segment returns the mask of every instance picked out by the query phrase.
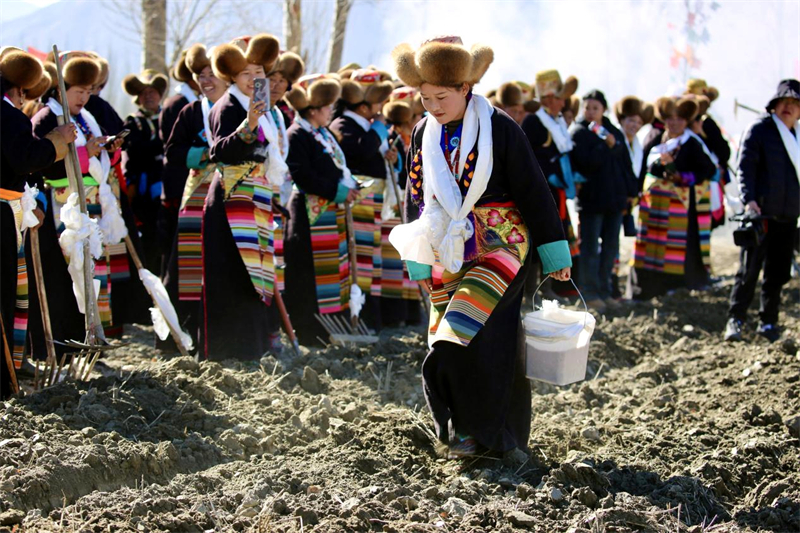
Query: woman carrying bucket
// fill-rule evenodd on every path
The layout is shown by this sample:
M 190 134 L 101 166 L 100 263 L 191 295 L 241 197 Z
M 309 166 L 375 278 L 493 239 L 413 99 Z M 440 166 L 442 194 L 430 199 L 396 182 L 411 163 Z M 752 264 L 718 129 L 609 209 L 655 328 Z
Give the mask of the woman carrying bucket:
M 408 180 L 406 210 L 410 223 L 395 227 L 389 239 L 407 262 L 410 276 L 431 292 L 430 349 L 422 368 L 425 393 L 439 440 L 448 447 L 448 457 L 456 459 L 488 450 L 499 452 L 527 448 L 531 417 L 530 392 L 523 361 L 517 349 L 520 308 L 530 249 L 536 246 L 546 273 L 563 282 L 570 278 L 571 257 L 555 204 L 523 131 L 508 115 L 494 109 L 484 97 L 472 93 L 472 87 L 479 81 L 494 58 L 492 49 L 482 46 L 464 47 L 459 37 L 445 37 L 427 41 L 417 50 L 404 43 L 392 52 L 398 77 L 408 86 L 419 88 L 428 115 L 415 127 L 407 160 Z

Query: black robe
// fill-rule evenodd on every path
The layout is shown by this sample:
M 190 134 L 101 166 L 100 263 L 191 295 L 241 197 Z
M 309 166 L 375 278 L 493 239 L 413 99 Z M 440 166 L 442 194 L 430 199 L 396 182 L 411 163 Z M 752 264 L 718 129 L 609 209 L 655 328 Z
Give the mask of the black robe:
M 206 201 L 202 232 L 204 277 L 203 298 L 203 318 L 199 348 L 206 358 L 218 360 L 229 358 L 258 359 L 271 348 L 271 341 L 279 331 L 280 323 L 275 304 L 268 306 L 259 298 L 240 255 L 228 221 L 224 203 L 224 186 L 218 172 L 211 185 Z M 210 151 L 211 160 L 220 165 L 236 165 L 248 162 L 263 162 L 265 158 L 257 140 L 250 145 L 240 138 L 237 130 L 248 114 L 235 97 L 226 92 L 213 106 L 209 119 L 212 143 Z
M 201 148 L 208 149 L 208 144 L 203 138 L 204 127 L 201 102 L 199 100 L 185 106 L 180 112 L 172 128 L 171 133 L 165 144 L 165 158 L 176 166 L 178 161 L 182 161 L 187 175 L 189 171 L 186 165 L 187 156 L 191 148 Z M 179 301 L 178 241 L 177 222 L 172 235 L 172 244 L 166 270 L 164 274 L 164 284 L 176 309 L 180 322 L 193 338 L 197 339 L 201 308 L 200 303 L 193 301 Z M 186 179 L 184 176 L 184 182 L 177 200 L 179 206 Z
M 41 185 L 41 179 L 32 178 L 32 174 L 52 164 L 56 157 L 56 149 L 51 141 L 34 137 L 30 120 L 18 109 L 4 100 L 0 104 L 0 188 L 23 193 L 26 183 Z M 16 300 L 18 247 L 17 248 L 16 226 L 12 208 L 6 202 L 0 202 L 0 307 L 5 335 L 3 342 L 7 344 L 9 352 L 13 351 L 14 343 L 13 337 Z M 0 399 L 5 399 L 11 393 L 9 372 L 4 355 L 0 354 Z M 34 291 L 35 284 L 29 283 L 29 294 Z M 31 265 L 28 269 L 30 275 L 33 269 Z
M 525 358 L 517 348 L 522 292 L 530 262 L 526 260 L 484 325 L 467 347 L 444 341 L 436 342 L 424 360 L 422 368 L 424 393 L 435 422 L 437 437 L 447 444 L 456 434 L 473 436 L 484 447 L 501 452 L 516 448 L 527 449 L 531 420 L 531 389 L 525 373 Z M 562 224 L 544 176 L 522 130 L 508 115 L 496 109 L 492 115 L 493 169 L 485 191 L 476 205 L 513 201 L 519 210 L 530 233 L 530 248 L 565 239 Z M 419 122 L 413 133 L 409 160 L 420 150 L 425 126 L 429 116 Z M 406 202 L 407 220 L 419 218 L 419 205 L 414 202 L 408 186 Z M 425 169 L 423 160 L 422 177 L 424 183 Z
M 159 117 L 159 136 L 164 146 L 164 153 L 162 179 L 161 206 L 159 212 L 157 232 L 160 251 L 161 270 L 160 275 L 162 279 L 166 276 L 166 272 L 172 249 L 172 244 L 176 230 L 180 200 L 188 174 L 185 158 L 170 158 L 166 148 L 167 143 L 181 110 L 190 103 L 183 94 L 175 94 L 164 101 Z
M 85 107 L 86 110 L 89 111 L 98 123 L 104 133 L 108 135 L 115 135 L 121 131 L 125 126 L 124 122 L 108 101 L 97 95 L 91 95 Z
M 149 308 L 152 304 L 151 300 L 139 278 L 133 259 L 128 256 L 129 279 L 112 282 L 111 306 L 114 328 L 106 333 L 110 335 L 120 334 L 122 325 L 136 323 L 151 323 Z M 68 279 L 67 264 L 57 243 L 58 234 L 55 230 L 55 221 L 50 208 L 45 223 L 54 227 L 52 234 L 47 230 L 41 233 L 40 239 L 48 238 L 48 245 L 43 240 L 40 246 L 56 249 L 61 255 L 61 259 L 56 255 L 43 265 L 45 279 Z M 52 316 L 69 316 L 78 311 L 70 281 L 66 286 L 55 282 L 52 291 L 47 284 L 49 307 Z M 142 247 L 132 210 L 125 194 L 120 190 L 120 209 L 131 240 L 138 253 L 142 256 Z M 34 133 L 37 137 L 42 138 L 57 126 L 57 116 L 49 107 L 45 107 L 32 118 Z M 64 159 L 50 165 L 41 171 L 46 179 L 53 180 L 63 179 L 67 174 Z M 34 355 L 39 356 L 42 352 L 34 344 Z M 83 335 L 76 337 L 72 335 L 69 339 L 81 340 Z M 64 340 L 68 337 L 60 338 L 56 336 L 56 340 Z M 70 333 L 75 334 L 74 328 L 69 329 Z M 39 312 L 37 307 L 34 313 Z
M 380 153 L 381 137 L 373 130 L 365 130 L 352 118 L 348 116 L 342 116 L 331 122 L 330 129 L 335 136 L 346 158 L 348 167 L 354 175 L 363 175 L 381 179 L 386 179 L 386 173 L 383 155 Z
M 290 217 L 288 221 L 284 244 L 286 267 L 285 274 L 286 304 L 300 343 L 306 346 L 316 346 L 321 344 L 317 338 L 326 339 L 328 334 L 313 316 L 319 312 L 317 300 L 310 225 L 306 205 L 306 193 L 316 195 L 331 201 L 335 199 L 342 172 L 311 134 L 295 123 L 288 128 L 289 151 L 287 162 L 294 182 L 299 190 L 292 194 L 288 206 Z
M 163 144 L 158 131 L 158 116 L 152 116 L 149 122 L 141 109 L 126 118 L 124 126 L 132 132 L 127 137 L 123 148 L 126 152 L 125 173 L 129 197 L 132 193 L 131 205 L 141 237 L 144 251 L 143 262 L 146 268 L 157 275 L 161 269 L 161 258 L 162 248 L 158 232 L 158 220 L 161 203 L 161 192 L 163 165 Z

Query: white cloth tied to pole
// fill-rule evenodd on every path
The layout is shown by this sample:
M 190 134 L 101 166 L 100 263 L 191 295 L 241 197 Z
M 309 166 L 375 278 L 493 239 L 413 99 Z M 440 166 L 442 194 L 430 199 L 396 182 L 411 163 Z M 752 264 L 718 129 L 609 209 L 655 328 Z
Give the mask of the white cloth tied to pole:
M 21 201 L 22 217 L 21 230 L 24 231 L 26 229 L 36 227 L 39 222 L 33 211 L 37 208 L 36 199 L 39 192 L 37 187 L 31 187 L 26 183 L 24 186 L 24 192 Z
M 360 288 L 357 284 L 351 284 L 350 293 L 350 298 L 349 305 L 350 309 L 351 317 L 358 317 L 365 303 L 365 296 Z M 355 268 L 352 265 L 351 268 Z
M 84 265 L 84 242 L 88 240 L 90 254 L 95 260 L 103 256 L 104 250 L 102 239 L 102 234 L 97 223 L 86 214 L 80 212 L 78 193 L 72 192 L 61 211 L 61 220 L 66 229 L 62 233 L 59 239 L 59 243 L 65 256 L 69 259 L 68 271 L 73 283 L 73 289 L 77 302 L 79 311 L 85 315 L 85 290 L 83 269 Z M 95 296 L 99 295 L 100 287 L 100 280 L 93 280 Z M 91 256 L 88 260 L 92 260 Z
M 277 127 L 271 119 L 267 117 L 269 110 L 265 114 L 260 116 L 258 120 L 258 124 L 262 131 L 267 142 L 266 176 L 271 184 L 280 187 L 286 180 L 286 176 L 289 170 L 283 156 L 279 142 L 279 136 Z M 246 96 L 234 83 L 228 89 L 231 95 L 235 97 L 247 113 L 250 107 L 250 97 Z M 288 140 L 284 134 L 284 142 L 288 144 Z M 285 152 L 288 153 L 288 145 Z
M 460 159 L 458 169 L 463 169 L 468 156 L 477 143 L 478 156 L 475 164 L 473 178 L 466 196 L 462 199 L 460 188 L 446 161 L 440 145 L 442 126 L 431 117 L 427 117 L 422 143 L 424 209 L 419 219 L 411 223 L 398 225 L 391 231 L 389 239 L 404 260 L 430 265 L 435 263 L 434 249 L 439 253 L 439 260 L 447 271 L 457 273 L 463 267 L 465 241 L 473 236 L 474 228 L 467 217 L 485 191 L 493 169 L 493 150 L 491 117 L 493 112 L 491 104 L 482 96 L 474 94 L 467 106 L 463 122 Z
M 189 352 L 193 349 L 193 343 L 190 335 L 183 330 L 180 326 L 177 314 L 172 304 L 166 289 L 160 279 L 148 270 L 143 268 L 138 271 L 139 276 L 147 291 L 158 305 L 150 308 L 154 329 L 160 340 L 165 341 L 170 335 L 170 325 L 174 331 L 176 331 L 183 347 Z
M 89 174 L 99 183 L 99 200 L 101 207 L 101 216 L 98 223 L 102 233 L 102 239 L 105 244 L 118 244 L 129 234 L 116 198 L 108 182 L 108 177 L 111 170 L 110 158 L 106 150 L 101 150 L 99 157 L 95 156 L 89 158 Z M 93 137 L 102 137 L 103 133 L 95 119 L 86 109 L 82 109 L 80 115 L 84 122 L 88 125 Z M 56 115 L 60 116 L 64 113 L 62 107 L 54 98 L 50 98 L 46 104 Z M 78 126 L 75 147 L 85 146 L 88 141 L 81 128 Z M 74 124 L 76 120 L 71 116 L 71 120 Z

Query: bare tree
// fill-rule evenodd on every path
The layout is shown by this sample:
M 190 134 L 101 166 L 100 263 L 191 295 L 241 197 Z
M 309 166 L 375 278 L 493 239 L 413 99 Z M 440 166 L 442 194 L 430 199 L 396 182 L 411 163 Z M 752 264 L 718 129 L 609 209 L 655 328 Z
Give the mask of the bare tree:
M 224 30 L 224 25 L 215 24 L 208 20 L 208 15 L 218 6 L 219 0 L 180 0 L 170 2 L 171 8 L 169 15 L 169 38 L 172 49 L 171 58 L 169 64 L 174 64 L 182 51 L 189 46 L 191 40 L 201 40 L 208 43 L 218 40 Z M 197 32 L 204 20 L 207 23 L 202 26 L 203 32 Z
M 166 56 L 166 40 L 167 0 L 142 0 L 142 25 L 143 63 L 144 68 L 166 73 L 167 69 L 165 60 Z
M 336 0 L 336 6 L 333 23 L 333 31 L 331 37 L 328 65 L 327 72 L 335 72 L 339 70 L 341 66 L 346 28 L 350 10 L 355 0 Z
M 301 6 L 301 0 L 283 0 L 284 45 L 286 50 L 300 54 L 303 40 L 303 32 Z

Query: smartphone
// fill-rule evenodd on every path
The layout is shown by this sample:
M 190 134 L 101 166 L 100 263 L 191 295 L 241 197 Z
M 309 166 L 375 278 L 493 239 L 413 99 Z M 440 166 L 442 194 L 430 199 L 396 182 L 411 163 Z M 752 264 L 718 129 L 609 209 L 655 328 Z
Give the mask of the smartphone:
M 254 87 L 253 100 L 257 102 L 266 102 L 269 107 L 269 99 L 270 95 L 269 84 L 269 80 L 266 78 L 254 78 Z
M 113 136 L 108 137 L 103 145 L 104 146 L 109 144 L 113 144 L 117 139 L 123 139 L 129 135 L 131 130 L 127 129 L 123 129 L 115 135 Z

